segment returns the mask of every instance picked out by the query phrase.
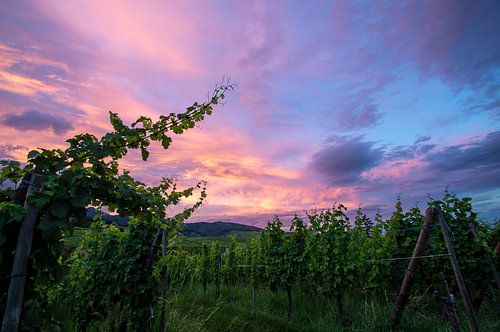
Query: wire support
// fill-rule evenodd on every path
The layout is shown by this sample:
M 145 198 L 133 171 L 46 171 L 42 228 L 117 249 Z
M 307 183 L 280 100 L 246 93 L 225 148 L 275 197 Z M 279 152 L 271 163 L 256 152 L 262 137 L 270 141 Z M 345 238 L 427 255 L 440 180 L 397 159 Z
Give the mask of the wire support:
M 437 254 L 435 255 L 429 255 L 410 257 L 403 257 L 384 259 L 376 259 L 366 260 L 366 262 L 389 261 L 406 260 L 409 260 L 413 258 L 418 259 L 428 258 L 443 257 L 447 257 L 451 255 L 449 254 Z

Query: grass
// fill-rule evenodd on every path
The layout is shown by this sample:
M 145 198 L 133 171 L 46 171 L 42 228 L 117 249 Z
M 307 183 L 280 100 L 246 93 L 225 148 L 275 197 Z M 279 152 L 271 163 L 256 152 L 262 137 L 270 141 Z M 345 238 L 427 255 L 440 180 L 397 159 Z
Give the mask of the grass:
M 73 229 L 73 233 L 71 234 L 67 234 L 63 236 L 63 241 L 65 246 L 71 248 L 76 248 L 81 242 L 82 241 L 85 234 L 86 233 L 90 231 L 90 229 L 86 228 L 74 227 Z
M 202 242 L 208 242 L 217 241 L 221 247 L 228 247 L 231 240 L 231 236 L 235 235 L 236 243 L 239 245 L 241 245 L 248 241 L 259 232 L 241 232 L 235 231 L 230 234 L 232 235 L 216 236 L 209 237 L 191 236 L 180 236 L 181 243 L 181 247 L 185 249 L 200 248 Z
M 216 236 L 209 237 L 189 236 L 183 236 L 179 236 L 181 248 L 189 250 L 195 249 L 200 247 L 202 242 L 208 242 L 217 241 L 223 247 L 228 247 L 231 240 L 232 235 Z M 77 247 L 81 242 L 85 234 L 91 230 L 88 228 L 74 227 L 73 234 L 67 234 L 63 236 L 63 241 L 66 247 L 73 249 Z M 234 234 L 237 244 L 241 245 L 242 244 L 250 240 L 257 232 L 241 232 L 235 231 Z
M 390 331 L 389 318 L 394 307 L 395 294 L 388 294 L 376 297 L 368 295 L 357 294 L 352 292 L 344 297 L 345 309 L 345 323 L 341 325 L 335 303 L 323 297 L 311 294 L 300 294 L 295 290 L 293 297 L 294 301 L 291 320 L 287 322 L 287 299 L 284 291 L 274 295 L 266 289 L 258 289 L 256 311 L 252 310 L 252 289 L 245 287 L 237 287 L 235 303 L 231 302 L 231 289 L 223 289 L 221 297 L 216 301 L 214 287 L 210 286 L 205 297 L 201 286 L 195 286 L 180 293 L 170 292 L 167 302 L 168 317 L 167 324 L 169 331 L 338 331 Z M 398 331 L 451 331 L 451 326 L 447 321 L 440 319 L 441 307 L 426 296 L 413 296 L 408 304 Z M 478 320 L 482 331 L 500 331 L 500 323 L 492 306 L 484 305 L 478 314 Z M 468 321 L 464 313 L 459 312 L 462 331 L 468 331 Z

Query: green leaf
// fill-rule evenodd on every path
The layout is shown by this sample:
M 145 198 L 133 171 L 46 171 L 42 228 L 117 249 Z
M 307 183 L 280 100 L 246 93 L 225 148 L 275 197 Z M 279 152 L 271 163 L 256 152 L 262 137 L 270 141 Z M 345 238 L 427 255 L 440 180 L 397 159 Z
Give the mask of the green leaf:
M 170 137 L 166 136 L 165 135 L 162 139 L 161 143 L 164 149 L 168 149 L 172 141 L 172 139 Z
M 28 154 L 28 159 L 33 159 L 39 156 L 40 156 L 40 152 L 36 150 L 31 150 Z
M 147 161 L 147 160 L 149 156 L 149 152 L 145 147 L 141 146 L 141 154 L 143 161 Z
M 84 192 L 80 192 L 73 196 L 71 198 L 71 204 L 75 207 L 82 207 L 89 203 L 90 197 L 90 196 L 88 193 Z
M 177 125 L 172 125 L 171 130 L 172 128 L 172 131 L 176 134 L 182 134 L 183 132 L 183 130 L 181 126 Z
M 62 200 L 57 200 L 52 203 L 51 208 L 51 214 L 60 219 L 66 218 L 69 211 L 69 207 L 66 201 Z

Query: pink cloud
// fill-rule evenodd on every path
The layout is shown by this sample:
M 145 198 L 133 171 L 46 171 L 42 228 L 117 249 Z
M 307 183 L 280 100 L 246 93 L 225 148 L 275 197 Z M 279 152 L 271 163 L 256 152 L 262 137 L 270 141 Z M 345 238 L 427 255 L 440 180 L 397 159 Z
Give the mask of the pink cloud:
M 402 187 L 418 186 L 410 178 L 423 179 L 430 162 L 424 158 L 430 149 L 418 155 L 406 145 L 400 150 L 388 148 L 399 142 L 379 142 L 369 136 L 351 149 L 323 149 L 321 143 L 333 133 L 376 129 L 388 112 L 382 108 L 380 100 L 388 97 L 387 88 L 410 70 L 417 70 L 422 78 L 439 77 L 450 84 L 479 86 L 496 60 L 497 48 L 488 51 L 487 44 L 495 45 L 490 14 L 486 15 L 488 24 L 478 27 L 478 9 L 467 10 L 467 6 L 444 1 L 437 3 L 379 3 L 369 6 L 343 1 L 319 5 L 315 3 L 275 1 L 249 1 L 234 3 L 186 1 L 140 3 L 115 1 L 42 1 L 34 4 L 5 7 L 4 32 L 0 33 L 0 87 L 3 118 L 7 114 L 19 116 L 30 109 L 67 119 L 73 127 L 66 135 L 89 132 L 99 136 L 109 130 L 108 111 L 118 112 L 128 124 L 142 114 L 153 117 L 180 111 L 205 95 L 223 75 L 231 75 L 238 85 L 236 91 L 228 95 L 228 104 L 220 107 L 197 128 L 177 137 L 168 152 L 154 145 L 149 163 L 144 164 L 137 153 L 130 153 L 121 166 L 151 185 L 163 176 L 178 176 L 180 183 L 191 185 L 197 180 L 207 179 L 209 196 L 206 206 L 199 211 L 198 217 L 228 215 L 288 213 L 314 207 L 329 207 L 336 199 L 355 209 L 361 199 L 376 204 L 373 193 L 378 187 L 386 197 Z M 26 150 L 37 147 L 65 147 L 64 138 L 47 129 L 34 135 L 23 135 L 14 129 L 2 125 L 1 142 L 19 142 L 20 148 L 4 148 L 9 155 L 23 160 Z M 316 158 L 325 178 L 313 172 L 310 165 L 316 155 L 340 150 L 340 157 Z M 453 135 L 447 133 L 443 152 L 453 151 Z M 487 37 L 476 48 L 471 35 L 476 33 Z M 488 82 L 485 87 L 494 98 L 495 86 Z

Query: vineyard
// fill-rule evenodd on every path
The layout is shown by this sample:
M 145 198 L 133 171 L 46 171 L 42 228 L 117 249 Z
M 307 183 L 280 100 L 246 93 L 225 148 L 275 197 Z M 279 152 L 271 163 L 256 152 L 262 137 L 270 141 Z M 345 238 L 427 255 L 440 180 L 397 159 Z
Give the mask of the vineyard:
M 329 310 L 335 311 L 336 323 L 326 329 L 332 329 L 336 326 L 347 328 L 353 323 L 354 314 L 344 308 L 352 306 L 353 298 L 372 299 L 378 297 L 394 300 L 401 284 L 425 219 L 418 206 L 404 213 L 398 200 L 392 217 L 384 221 L 379 213 L 373 221 L 358 208 L 354 222 L 350 223 L 344 206 L 337 205 L 330 209 L 308 213 L 306 221 L 295 215 L 288 232 L 284 231 L 282 221 L 277 217 L 257 236 L 244 243 L 237 244 L 235 238 L 223 249 L 218 242 L 204 243 L 197 248 L 182 249 L 182 241 L 171 243 L 167 255 L 160 260 L 156 272 L 167 271 L 169 288 L 174 297 L 192 296 L 193 292 L 204 299 L 212 297 L 214 309 L 221 296 L 221 287 L 227 288 L 223 301 L 235 303 L 235 294 L 243 296 L 249 310 L 258 311 L 260 292 L 264 292 L 264 303 L 270 295 L 272 299 L 282 298 L 274 304 L 282 308 L 280 314 L 288 321 L 294 321 L 294 315 L 301 315 L 304 303 L 316 298 L 328 304 Z M 428 205 L 442 208 L 448 221 L 447 226 L 453 240 L 453 245 L 468 286 L 474 295 L 472 304 L 476 313 L 495 315 L 499 308 L 495 298 L 495 274 L 490 268 L 493 256 L 490 246 L 496 243 L 498 227 L 494 230 L 483 224 L 478 224 L 477 234 L 482 237 L 475 237 L 470 227 L 475 217 L 469 199 L 458 199 L 454 194 L 446 193 L 442 200 L 430 200 Z M 431 236 L 424 256 L 420 256 L 421 260 L 412 296 L 440 313 L 442 308 L 436 298 L 440 295 L 447 298 L 454 293 L 458 296 L 458 288 L 439 226 L 431 225 Z M 467 317 L 459 307 L 457 302 L 448 309 L 453 309 L 463 324 L 462 329 L 467 328 Z M 377 317 L 383 321 L 377 328 L 385 330 L 389 325 L 390 310 L 386 317 Z M 489 330 L 499 329 L 494 319 L 482 325 Z M 214 290 L 207 295 L 207 287 L 210 283 Z M 247 290 L 244 296 L 238 289 Z
M 69 148 L 31 151 L 25 164 L 10 160 L 2 162 L 0 204 L 0 274 L 0 310 L 3 314 L 2 331 L 29 330 L 104 330 L 122 331 L 207 330 L 386 330 L 392 328 L 405 330 L 446 329 L 499 330 L 498 276 L 499 224 L 489 225 L 480 221 L 473 209 L 471 200 L 446 191 L 441 199 L 428 198 L 426 213 L 416 206 L 405 212 L 399 199 L 390 218 L 385 220 L 379 212 L 372 220 L 360 207 L 351 220 L 344 205 L 335 204 L 329 209 L 310 211 L 303 217 L 295 216 L 286 230 L 280 218 L 275 217 L 262 232 L 246 241 L 213 241 L 187 246 L 179 233 L 183 224 L 206 198 L 205 182 L 180 190 L 174 180 L 165 178 L 156 186 L 148 186 L 133 179 L 129 173 L 120 169 L 118 161 L 132 149 L 139 149 L 144 160 L 149 158 L 148 145 L 156 140 L 167 150 L 172 142 L 171 134 L 180 135 L 205 118 L 233 87 L 225 83 L 216 89 L 207 102 L 193 104 L 183 113 L 160 117 L 159 122 L 142 116 L 130 126 L 125 125 L 117 114 L 109 113 L 113 131 L 99 138 L 89 134 L 82 134 L 68 140 Z M 88 206 L 130 217 L 126 228 L 103 224 L 99 213 L 88 230 L 81 232 L 81 239 L 66 241 L 74 231 L 74 226 L 85 221 Z M 199 195 L 197 202 L 174 216 L 166 216 L 166 209 L 195 194 Z

